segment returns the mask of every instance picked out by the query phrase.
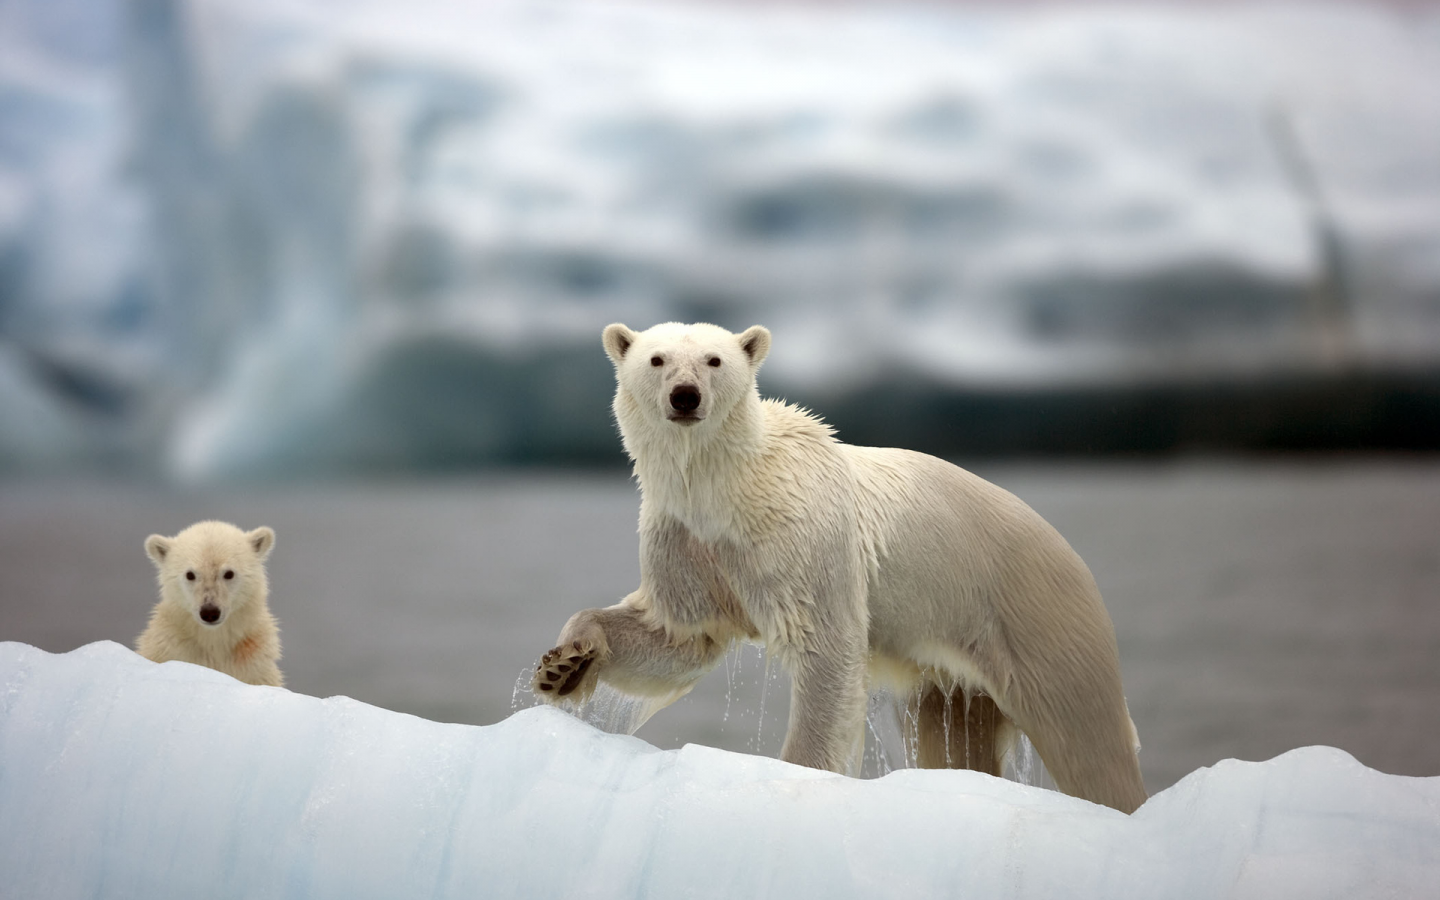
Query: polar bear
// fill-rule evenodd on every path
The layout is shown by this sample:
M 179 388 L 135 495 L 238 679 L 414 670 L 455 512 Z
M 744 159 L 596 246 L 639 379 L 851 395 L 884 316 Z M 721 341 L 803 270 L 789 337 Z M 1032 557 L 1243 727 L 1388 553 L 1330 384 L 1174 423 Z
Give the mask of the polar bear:
M 714 325 L 665 323 L 639 333 L 619 323 L 604 328 L 602 343 L 616 370 L 614 413 L 641 489 L 639 587 L 615 606 L 577 612 L 536 668 L 534 690 L 543 699 L 586 698 L 599 680 L 662 705 L 684 695 L 736 640 L 760 641 L 789 669 L 793 686 L 783 760 L 844 773 L 862 750 L 869 687 L 883 684 L 908 696 L 917 726 L 909 736 L 921 766 L 981 769 L 995 775 L 1017 727 L 1030 738 L 1061 791 L 1131 813 L 1147 799 L 1137 760 L 1137 736 L 1123 697 L 1114 630 L 1089 569 L 1059 534 L 1017 497 L 956 466 L 917 452 L 846 445 L 808 411 L 759 396 L 755 376 L 771 348 L 771 334 L 758 325 L 737 335 Z
M 274 545 L 275 533 L 267 526 L 246 533 L 230 523 L 202 520 L 172 537 L 151 534 L 144 543 L 145 551 L 157 568 L 161 596 L 145 629 L 136 642 L 137 652 L 155 662 L 178 660 L 209 667 L 251 684 L 283 686 L 283 676 L 277 664 L 281 654 L 278 623 L 267 607 L 268 583 L 264 564 Z

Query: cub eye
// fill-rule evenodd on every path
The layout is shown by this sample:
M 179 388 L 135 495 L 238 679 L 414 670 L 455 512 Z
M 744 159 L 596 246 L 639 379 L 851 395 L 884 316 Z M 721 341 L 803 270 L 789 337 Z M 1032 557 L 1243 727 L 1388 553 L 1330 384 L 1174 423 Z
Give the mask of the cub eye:
M 708 365 L 711 367 L 720 367 L 721 361 L 719 357 L 711 357 L 708 361 Z
M 233 570 L 226 570 L 223 575 L 224 579 L 230 580 L 234 578 L 235 574 Z
M 650 361 L 652 366 L 658 367 L 663 365 L 663 361 L 661 357 L 657 356 L 653 356 Z
M 187 580 L 194 581 L 196 578 L 194 571 L 187 571 L 186 576 Z

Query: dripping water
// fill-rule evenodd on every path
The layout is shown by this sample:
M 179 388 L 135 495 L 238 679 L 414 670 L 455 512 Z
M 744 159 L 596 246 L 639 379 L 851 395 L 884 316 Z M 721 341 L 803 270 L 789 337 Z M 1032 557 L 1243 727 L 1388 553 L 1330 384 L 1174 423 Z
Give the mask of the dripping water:
M 747 736 L 744 745 L 749 752 L 763 754 L 768 753 L 767 747 L 778 743 L 774 734 L 767 733 L 766 713 L 768 697 L 772 684 L 781 677 L 782 671 L 764 651 L 762 646 L 743 642 L 735 645 L 725 657 L 726 677 L 725 711 L 721 724 L 723 732 L 734 726 Z M 747 677 L 753 659 L 758 675 L 758 686 L 755 680 Z M 754 732 L 748 732 L 750 716 L 754 716 Z
M 918 705 L 908 696 L 898 695 L 887 689 L 874 689 L 870 694 L 866 717 L 867 743 L 861 777 L 881 777 L 899 769 L 918 767 Z M 1017 731 L 1013 745 L 1004 754 L 1001 769 L 1004 778 L 1021 784 L 1055 790 L 1056 786 L 1028 737 Z M 953 714 L 948 704 L 944 724 L 947 749 L 949 745 L 949 730 L 953 725 Z M 970 696 L 964 700 L 964 714 L 968 717 Z
M 632 735 L 656 712 L 668 704 L 667 698 L 653 698 L 639 697 L 621 692 L 601 682 L 587 700 L 574 706 L 574 712 L 578 717 L 597 728 L 610 733 Z
M 867 710 L 867 763 L 862 769 L 862 777 L 881 777 L 899 769 L 916 767 L 912 743 L 906 739 L 907 731 L 913 727 L 913 718 L 906 703 L 889 690 L 879 688 L 870 694 Z
M 1022 784 L 1054 790 L 1059 790 L 1053 779 L 1048 772 L 1029 738 L 1021 733 L 1007 757 L 1002 770 L 1007 778 Z
M 878 778 L 900 769 L 917 767 L 918 704 L 887 689 L 873 689 L 868 698 L 865 733 L 858 753 L 858 778 Z M 736 725 L 743 727 L 751 709 L 743 705 L 743 696 L 755 686 L 745 678 L 749 670 L 748 657 L 754 655 L 760 674 L 759 694 L 754 733 L 746 742 L 751 753 L 766 753 L 765 713 L 771 684 L 780 678 L 780 670 L 761 646 L 741 643 L 725 655 L 726 700 L 721 729 L 729 728 L 733 712 Z M 558 705 L 595 727 L 611 733 L 632 734 L 668 703 L 664 699 L 642 698 L 625 694 L 601 683 L 587 702 L 561 701 Z M 1023 733 L 1019 733 L 1003 759 L 1002 772 L 1007 779 L 1030 786 L 1057 789 L 1031 741 Z M 519 671 L 512 690 L 511 712 L 538 703 L 531 690 L 532 666 Z M 944 722 L 948 757 L 949 734 L 953 724 L 953 709 L 947 704 Z M 968 717 L 970 697 L 964 698 L 964 714 Z
M 516 678 L 512 691 L 511 710 L 512 714 L 520 709 L 522 703 L 521 694 L 530 695 L 531 699 L 527 705 L 535 705 L 531 684 L 534 673 L 534 666 L 522 668 Z
M 739 666 L 743 644 L 741 647 L 726 653 L 723 661 L 726 675 L 726 703 L 721 725 L 722 732 L 728 723 L 735 686 L 735 669 Z
M 754 740 L 750 746 L 753 752 L 759 753 L 763 744 L 764 721 L 766 701 L 771 679 L 771 659 L 767 654 L 764 659 L 764 666 L 761 683 L 761 689 L 756 732 Z

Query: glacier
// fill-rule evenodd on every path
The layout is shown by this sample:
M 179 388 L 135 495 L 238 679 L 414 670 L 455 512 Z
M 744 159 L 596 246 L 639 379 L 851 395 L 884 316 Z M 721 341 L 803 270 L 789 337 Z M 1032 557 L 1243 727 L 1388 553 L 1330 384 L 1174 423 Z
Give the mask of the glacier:
M 1440 80 L 1440 14 L 1363 5 L 978 9 L 930 7 L 623 3 L 273 0 L 9 0 L 0 9 L 0 414 L 0 467 L 116 461 L 196 480 L 249 475 L 616 456 L 607 409 L 609 374 L 595 336 L 608 321 L 709 320 L 736 330 L 763 321 L 782 347 L 766 367 L 767 389 L 815 403 L 883 382 L 951 390 L 1258 377 L 1436 365 L 1440 336 L 1440 117 L 1431 86 Z
M 61 470 L 131 461 L 164 443 L 154 435 L 165 364 L 153 286 L 144 262 L 152 249 L 149 210 L 143 188 L 126 174 L 126 92 L 120 77 L 120 4 L 90 0 L 8 0 L 0 3 L 0 469 Z
M 555 708 L 528 708 L 490 726 L 441 724 L 338 697 L 323 699 L 238 683 L 227 676 L 183 663 L 154 664 L 109 641 L 57 655 L 9 641 L 0 645 L 0 862 L 7 897 L 334 897 L 987 897 L 997 898 L 1416 897 L 1432 893 L 1440 870 L 1440 779 L 1383 775 L 1334 748 L 1304 747 L 1262 763 L 1227 760 L 1192 773 L 1129 816 L 1060 794 L 970 772 L 903 770 L 865 781 L 696 745 L 662 752 L 633 737 L 606 734 Z

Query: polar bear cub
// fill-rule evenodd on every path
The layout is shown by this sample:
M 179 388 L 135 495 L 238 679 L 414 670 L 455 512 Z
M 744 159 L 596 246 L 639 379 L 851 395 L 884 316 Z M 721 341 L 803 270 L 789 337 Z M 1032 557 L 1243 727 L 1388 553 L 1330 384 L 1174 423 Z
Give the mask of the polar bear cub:
M 997 774 L 1017 727 L 1030 738 L 1062 791 L 1130 813 L 1147 799 L 1138 765 L 1136 734 L 1124 702 L 1114 630 L 1089 570 L 1058 533 L 1017 497 L 958 467 L 915 451 L 847 446 L 807 411 L 759 396 L 755 376 L 771 348 L 771 334 L 758 325 L 737 335 L 712 325 L 666 323 L 641 332 L 612 323 L 601 338 L 616 371 L 615 415 L 640 486 L 640 586 L 616 605 L 576 613 L 538 665 L 533 686 L 541 698 L 586 697 L 598 681 L 665 704 L 685 694 L 737 639 L 763 642 L 787 667 L 794 682 L 782 759 L 843 773 L 861 752 L 869 687 L 882 683 L 910 698 L 911 743 L 922 766 L 972 768 Z
M 201 521 L 171 537 L 152 535 L 145 540 L 145 551 L 158 569 L 160 597 L 146 628 L 137 640 L 136 651 L 154 662 L 177 660 L 209 667 L 251 684 L 283 686 L 283 676 L 277 664 L 281 654 L 278 624 L 268 608 L 268 582 L 264 564 L 276 541 L 272 528 L 261 527 L 247 533 L 226 522 Z

